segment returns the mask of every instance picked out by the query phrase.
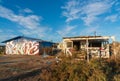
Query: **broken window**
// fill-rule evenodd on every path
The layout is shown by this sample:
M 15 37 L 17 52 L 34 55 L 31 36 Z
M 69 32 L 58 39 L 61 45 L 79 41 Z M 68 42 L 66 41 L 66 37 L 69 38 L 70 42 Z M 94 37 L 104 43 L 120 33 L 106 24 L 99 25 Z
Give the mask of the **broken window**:
M 89 42 L 89 47 L 101 47 L 101 42 Z
M 72 47 L 72 42 L 67 42 L 67 47 Z

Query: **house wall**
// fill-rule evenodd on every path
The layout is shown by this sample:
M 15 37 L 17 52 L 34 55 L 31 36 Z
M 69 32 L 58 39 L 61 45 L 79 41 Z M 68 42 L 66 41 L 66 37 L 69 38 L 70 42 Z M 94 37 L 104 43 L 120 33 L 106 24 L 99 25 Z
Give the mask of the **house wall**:
M 106 41 L 98 41 L 101 39 L 97 39 L 93 38 L 95 39 L 88 40 L 88 54 L 92 55 L 92 57 L 96 57 L 109 58 L 110 54 L 109 53 L 109 43 L 108 43 L 106 38 Z M 74 42 L 70 44 L 72 44 L 72 47 L 70 48 L 75 48 L 76 46 L 77 44 L 78 46 L 77 47 L 80 49 L 76 50 L 77 51 L 81 49 L 85 49 L 86 51 L 87 47 L 86 49 L 87 44 L 86 46 L 86 40 L 82 40 L 78 39 L 80 40 L 68 39 L 63 39 L 62 47 L 61 48 L 66 55 L 67 51 L 66 53 L 67 48 L 69 48 L 67 44 L 69 43 L 67 42 Z M 74 43 L 77 41 L 79 43 Z M 102 43 L 104 43 L 104 47 L 103 44 Z M 103 49 L 100 49 L 101 48 Z
M 14 40 L 6 43 L 6 54 L 15 54 L 28 55 L 34 55 L 39 54 L 39 43 L 35 41 L 31 40 L 23 39 L 22 38 L 20 39 Z

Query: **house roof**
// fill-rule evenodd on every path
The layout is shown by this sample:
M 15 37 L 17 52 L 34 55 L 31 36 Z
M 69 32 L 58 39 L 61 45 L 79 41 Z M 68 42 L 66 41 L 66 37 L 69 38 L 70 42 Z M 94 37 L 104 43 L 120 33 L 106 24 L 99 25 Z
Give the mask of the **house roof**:
M 63 39 L 67 39 L 76 40 L 87 40 L 85 39 L 94 40 L 107 40 L 111 37 L 107 36 L 76 36 L 74 37 L 63 37 Z
M 22 36 L 18 36 L 4 41 L 1 43 L 4 43 L 14 40 L 22 38 L 32 40 L 40 42 L 44 41 L 43 40 L 35 38 L 28 37 Z M 46 40 L 46 42 L 47 42 L 47 41 Z
M 103 37 L 101 36 L 76 36 L 72 37 L 63 37 L 63 39 L 70 38 L 92 38 L 99 37 Z

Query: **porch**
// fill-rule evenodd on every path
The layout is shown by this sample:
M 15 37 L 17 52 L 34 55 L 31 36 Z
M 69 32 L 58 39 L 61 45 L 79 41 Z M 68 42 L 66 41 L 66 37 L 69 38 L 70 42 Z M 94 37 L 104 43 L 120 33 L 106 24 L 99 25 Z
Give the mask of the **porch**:
M 69 50 L 72 54 L 72 55 L 77 52 L 78 53 L 81 51 L 85 51 L 86 54 L 85 55 L 87 58 L 89 55 L 89 58 L 94 58 L 92 57 L 97 58 L 99 57 L 104 58 L 109 58 L 109 41 L 107 37 L 102 38 L 104 37 L 86 37 L 82 38 L 84 37 L 80 38 L 82 37 L 77 38 L 73 37 L 75 38 L 64 38 L 64 44 L 66 44 L 65 47 L 66 49 L 70 49 Z M 65 52 L 66 54 L 69 52 Z

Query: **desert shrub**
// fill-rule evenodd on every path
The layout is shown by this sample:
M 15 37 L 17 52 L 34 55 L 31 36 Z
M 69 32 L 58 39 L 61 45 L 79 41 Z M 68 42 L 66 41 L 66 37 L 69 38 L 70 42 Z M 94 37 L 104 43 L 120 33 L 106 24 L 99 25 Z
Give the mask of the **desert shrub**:
M 106 76 L 102 71 L 102 70 L 97 69 L 93 69 L 91 77 L 90 75 L 89 78 L 87 81 L 106 81 Z
M 60 63 L 52 65 L 49 67 L 50 69 L 49 71 L 45 72 L 42 73 L 45 75 L 43 81 L 119 81 L 120 79 L 120 71 L 119 66 L 120 68 L 120 63 L 118 62 L 116 61 L 118 60 L 112 60 L 108 59 L 110 60 L 98 59 L 92 59 L 88 64 L 87 61 L 80 61 L 76 63 L 72 62 L 70 62 L 74 59 L 72 58 L 68 57 L 63 59 L 62 60 Z M 44 74 L 45 73 L 47 74 Z
M 108 81 L 116 81 L 118 80 L 114 80 L 116 79 L 118 75 L 120 75 L 120 63 L 118 62 L 116 61 L 118 60 L 113 59 L 111 60 L 110 60 L 107 62 L 106 63 L 103 68 L 104 73 L 106 74 L 107 78 Z M 119 78 L 120 80 L 120 77 Z M 116 77 L 116 78 L 115 78 L 115 77 Z
M 4 46 L 0 46 L 0 55 L 3 55 L 5 52 L 5 47 Z
M 114 81 L 120 81 L 120 74 L 118 74 L 114 76 Z
M 40 74 L 40 79 L 43 81 L 53 81 L 51 79 L 52 73 L 51 75 L 51 70 L 46 68 L 44 68 L 43 70 L 42 68 L 42 72 L 41 70 L 42 74 Z

